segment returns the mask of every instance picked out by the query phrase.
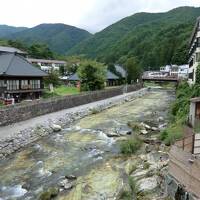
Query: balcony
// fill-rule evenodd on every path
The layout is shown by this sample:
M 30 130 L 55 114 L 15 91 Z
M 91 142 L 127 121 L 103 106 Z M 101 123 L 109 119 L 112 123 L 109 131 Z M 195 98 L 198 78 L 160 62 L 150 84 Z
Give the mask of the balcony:
M 25 85 L 18 87 L 15 85 L 9 85 L 9 89 L 7 86 L 3 87 L 0 87 L 0 93 L 8 93 L 6 94 L 10 93 L 8 94 L 18 93 L 22 93 L 37 92 L 42 92 L 44 89 L 44 84 L 40 84 L 42 85 Z

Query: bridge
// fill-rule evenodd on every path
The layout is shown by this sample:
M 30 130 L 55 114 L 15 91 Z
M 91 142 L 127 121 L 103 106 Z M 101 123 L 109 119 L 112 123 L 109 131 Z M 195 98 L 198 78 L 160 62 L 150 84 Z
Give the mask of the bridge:
M 167 76 L 165 77 L 161 76 L 155 77 L 157 76 L 142 76 L 142 80 L 144 81 L 148 81 L 161 82 L 173 82 L 178 83 L 179 81 L 178 77 Z

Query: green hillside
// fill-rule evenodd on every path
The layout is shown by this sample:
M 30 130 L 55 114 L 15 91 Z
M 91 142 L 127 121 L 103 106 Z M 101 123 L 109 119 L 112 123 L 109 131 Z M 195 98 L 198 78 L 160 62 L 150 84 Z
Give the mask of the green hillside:
M 0 37 L 4 37 L 10 34 L 13 34 L 27 29 L 28 28 L 22 27 L 16 27 L 5 25 L 0 25 Z
M 17 33 L 6 35 L 8 36 L 4 37 L 6 39 L 17 40 L 21 41 L 26 44 L 30 45 L 34 43 L 40 43 L 47 44 L 51 50 L 59 54 L 64 54 L 70 49 L 77 44 L 83 40 L 91 36 L 92 35 L 88 32 L 84 30 L 71 26 L 70 26 L 63 24 L 42 24 L 35 27 L 27 29 L 23 31 Z
M 126 18 L 110 26 L 86 40 L 82 42 L 70 50 L 68 54 L 84 54 L 91 58 L 96 58 L 107 63 L 112 62 L 116 62 L 123 63 L 129 57 L 136 57 L 144 68 L 156 68 L 162 65 L 173 63 L 182 64 L 187 62 L 188 43 L 191 35 L 192 30 L 197 18 L 200 14 L 200 8 L 188 7 L 180 7 L 165 13 L 139 13 Z

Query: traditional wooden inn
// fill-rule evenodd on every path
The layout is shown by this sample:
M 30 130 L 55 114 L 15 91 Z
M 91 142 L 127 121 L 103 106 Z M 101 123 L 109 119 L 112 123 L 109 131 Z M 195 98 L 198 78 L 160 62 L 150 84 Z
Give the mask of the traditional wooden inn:
M 195 83 L 196 81 L 196 71 L 197 67 L 200 63 L 200 16 L 197 20 L 193 33 L 191 38 L 189 54 L 189 78 L 188 82 L 191 84 Z
M 119 85 L 119 77 L 114 74 L 108 70 L 107 69 L 106 78 L 106 86 L 114 86 Z M 68 82 L 71 84 L 77 85 L 80 84 L 80 78 L 79 78 L 77 73 L 74 74 L 68 78 Z
M 1 53 L 0 56 L 0 97 L 4 100 L 13 98 L 14 100 L 18 102 L 25 99 L 35 99 L 40 97 L 42 92 L 44 88 L 43 82 L 43 78 L 48 75 L 45 72 L 34 66 L 30 63 L 25 58 L 20 55 L 16 53 Z
M 4 46 L 0 46 L 0 54 L 5 53 L 5 52 L 8 53 L 15 53 L 22 56 L 26 57 L 28 54 L 27 52 L 23 51 L 13 47 Z

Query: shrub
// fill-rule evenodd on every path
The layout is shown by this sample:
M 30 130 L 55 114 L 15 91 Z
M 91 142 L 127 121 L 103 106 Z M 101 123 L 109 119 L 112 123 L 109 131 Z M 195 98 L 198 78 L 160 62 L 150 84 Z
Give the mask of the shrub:
M 148 162 L 145 162 L 143 166 L 143 168 L 144 170 L 149 169 L 150 165 Z
M 136 122 L 131 122 L 131 121 L 126 124 L 134 131 L 138 131 L 142 129 L 143 128 L 140 124 Z
M 133 194 L 137 194 L 139 191 L 138 185 L 137 184 L 133 177 L 129 176 L 128 178 L 128 182 L 130 187 Z
M 163 142 L 164 140 L 164 142 L 166 145 L 170 145 L 174 144 L 175 141 L 182 138 L 184 134 L 183 127 L 183 126 L 180 122 L 169 126 L 167 129 L 162 132 L 161 131 L 160 138 Z
M 122 142 L 120 146 L 121 153 L 124 154 L 128 155 L 133 154 L 137 152 L 137 150 L 139 150 L 142 144 L 142 140 L 135 136 L 135 137 L 132 138 Z
M 91 110 L 91 114 L 97 114 L 101 111 L 95 108 L 94 108 L 92 109 Z
M 57 196 L 59 192 L 58 188 L 53 188 L 55 187 L 51 188 L 50 188 L 46 191 L 41 194 L 39 199 L 42 200 L 51 200 L 51 199 L 56 197 Z

